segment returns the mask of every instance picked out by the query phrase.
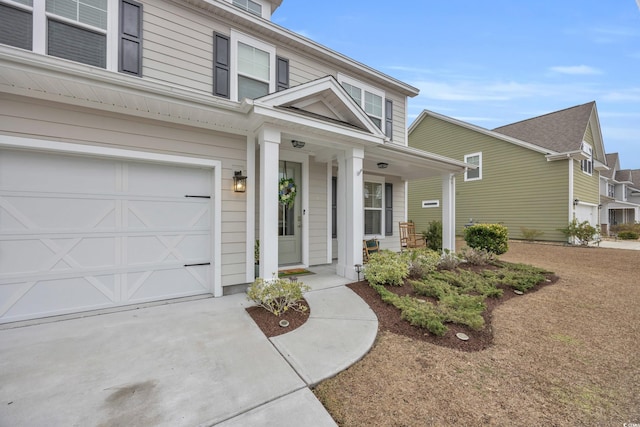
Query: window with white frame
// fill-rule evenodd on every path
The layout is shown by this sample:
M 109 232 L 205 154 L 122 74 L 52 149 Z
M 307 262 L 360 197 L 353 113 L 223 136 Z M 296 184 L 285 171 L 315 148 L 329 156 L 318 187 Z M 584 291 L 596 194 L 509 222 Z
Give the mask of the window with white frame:
M 469 168 L 465 170 L 464 181 L 482 180 L 482 152 L 469 154 L 464 156 L 464 162 L 478 167 L 474 169 Z
M 611 183 L 607 183 L 607 193 L 608 197 L 615 198 L 615 185 Z
M 232 71 L 231 90 L 232 99 L 236 101 L 240 101 L 245 98 L 254 99 L 275 92 L 275 68 L 276 54 L 275 47 L 273 46 L 232 30 L 231 35 L 231 62 L 235 67 L 236 73 Z
M 233 4 L 238 7 L 244 10 L 254 14 L 258 16 L 262 16 L 262 5 L 258 3 L 251 0 L 233 0 Z
M 338 79 L 341 85 L 354 100 L 365 112 L 381 131 L 384 120 L 384 106 L 385 92 L 338 73 Z
M 583 142 L 581 147 L 584 154 L 588 156 L 588 158 L 584 160 L 581 160 L 581 170 L 588 175 L 592 175 L 593 171 L 593 151 L 591 145 L 585 142 Z
M 365 177 L 363 193 L 364 199 L 364 234 L 367 236 L 382 236 L 384 232 L 383 227 L 385 223 L 385 209 L 385 201 L 384 180 L 375 179 L 374 177 L 369 178 Z
M 40 53 L 115 71 L 119 71 L 141 76 L 141 56 L 142 30 L 141 21 L 142 5 L 132 0 L 46 0 L 42 1 L 24 0 L 0 0 L 0 43 L 29 50 Z

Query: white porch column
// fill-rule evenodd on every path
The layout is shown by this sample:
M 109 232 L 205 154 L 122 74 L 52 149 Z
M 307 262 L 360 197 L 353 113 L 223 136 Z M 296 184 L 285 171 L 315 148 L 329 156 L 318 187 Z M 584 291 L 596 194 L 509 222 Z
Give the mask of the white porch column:
M 456 222 L 455 213 L 455 175 L 452 173 L 442 174 L 442 225 L 443 223 L 442 240 L 443 250 L 447 249 L 455 253 L 455 226 Z
M 260 185 L 259 208 L 260 217 L 259 222 L 260 257 L 260 278 L 271 279 L 275 273 L 277 278 L 278 266 L 278 185 L 280 131 L 273 128 L 264 127 L 259 131 L 258 138 L 260 149 Z
M 338 252 L 337 275 L 357 281 L 357 274 L 354 268 L 354 264 L 362 264 L 362 242 L 364 230 L 363 217 L 363 166 L 364 150 L 360 148 L 351 148 L 338 156 Z

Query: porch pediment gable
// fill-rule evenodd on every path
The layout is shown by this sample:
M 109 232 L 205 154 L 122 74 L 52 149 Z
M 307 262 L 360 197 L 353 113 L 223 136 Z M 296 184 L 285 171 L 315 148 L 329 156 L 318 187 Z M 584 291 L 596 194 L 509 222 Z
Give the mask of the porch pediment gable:
M 253 100 L 254 105 L 279 110 L 284 110 L 328 121 L 334 123 L 338 123 L 366 131 L 373 134 L 384 138 L 384 134 L 372 121 L 360 106 L 355 102 L 332 75 L 316 80 Z

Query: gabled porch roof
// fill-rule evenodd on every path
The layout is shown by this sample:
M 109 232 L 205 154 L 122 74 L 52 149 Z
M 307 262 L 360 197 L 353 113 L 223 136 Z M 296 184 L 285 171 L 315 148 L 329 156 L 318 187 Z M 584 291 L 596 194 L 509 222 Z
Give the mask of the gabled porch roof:
M 278 125 L 283 128 L 283 141 L 292 140 L 304 140 L 306 149 L 320 161 L 332 161 L 336 154 L 337 150 L 354 147 L 363 147 L 365 155 L 364 169 L 398 177 L 404 180 L 417 179 L 449 173 L 463 172 L 465 168 L 475 168 L 466 163 L 392 142 L 376 125 L 359 105 L 354 101 L 333 76 L 326 77 L 253 100 L 245 100 L 246 103 L 252 106 L 251 117 L 253 127 L 257 128 L 265 122 Z

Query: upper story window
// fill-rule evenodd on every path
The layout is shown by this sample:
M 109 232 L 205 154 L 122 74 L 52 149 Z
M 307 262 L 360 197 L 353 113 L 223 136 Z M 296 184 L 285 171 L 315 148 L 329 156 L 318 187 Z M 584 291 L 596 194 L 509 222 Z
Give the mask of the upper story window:
M 42 1 L 24 0 L 0 0 L 0 43 L 6 44 L 40 53 L 115 71 L 119 71 L 141 76 L 142 38 L 142 5 L 132 0 L 46 0 Z
M 581 170 L 588 175 L 592 175 L 593 171 L 593 151 L 591 145 L 585 142 L 583 142 L 581 147 L 584 154 L 588 155 L 588 159 L 581 160 Z
M 258 16 L 262 16 L 262 5 L 258 3 L 251 0 L 233 0 L 233 4 L 238 7 L 244 10 L 254 14 Z
M 383 123 L 385 120 L 385 93 L 382 91 L 339 73 L 338 78 L 341 85 L 354 100 L 365 112 L 371 119 L 375 123 L 377 127 L 383 130 Z
M 607 193 L 608 197 L 615 198 L 615 185 L 611 183 L 607 183 Z
M 479 153 L 475 153 L 469 154 L 464 156 L 464 162 L 478 167 L 475 169 L 466 169 L 464 177 L 464 181 L 468 181 L 481 180 L 482 178 L 482 152 L 477 152 Z
M 237 46 L 238 92 L 238 100 L 245 98 L 254 99 L 265 95 L 269 93 L 270 79 L 270 53 L 259 49 L 239 41 Z

